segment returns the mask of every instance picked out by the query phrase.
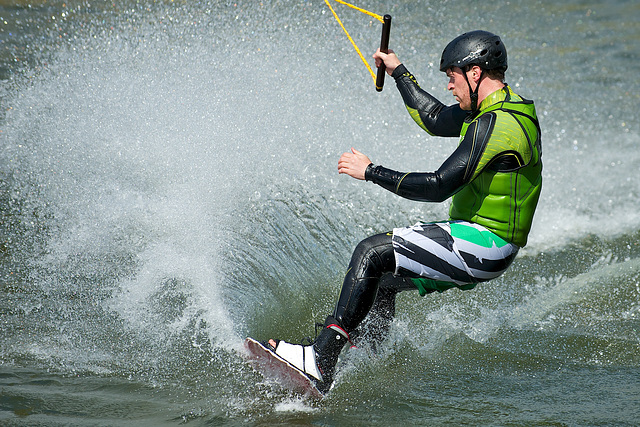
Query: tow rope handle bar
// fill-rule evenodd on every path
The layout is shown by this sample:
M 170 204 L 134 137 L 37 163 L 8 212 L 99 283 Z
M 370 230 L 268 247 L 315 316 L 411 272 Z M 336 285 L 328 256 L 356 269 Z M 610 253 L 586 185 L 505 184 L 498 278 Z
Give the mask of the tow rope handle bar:
M 382 35 L 381 33 L 380 51 L 384 53 L 388 53 L 388 47 L 390 34 L 391 22 L 392 17 L 387 13 L 383 18 Z M 376 81 L 375 83 L 376 87 L 376 91 L 380 92 L 383 90 L 384 82 L 386 71 L 386 67 L 383 61 L 377 71 Z

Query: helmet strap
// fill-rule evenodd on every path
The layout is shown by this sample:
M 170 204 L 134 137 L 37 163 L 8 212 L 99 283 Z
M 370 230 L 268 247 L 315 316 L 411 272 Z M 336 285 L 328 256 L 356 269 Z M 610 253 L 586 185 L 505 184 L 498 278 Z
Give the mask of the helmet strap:
M 478 93 L 480 84 L 484 75 L 484 71 L 481 67 L 481 72 L 475 90 L 472 90 L 469 80 L 466 73 L 467 71 L 463 70 L 463 74 L 466 81 L 468 85 L 471 103 L 472 116 L 476 115 L 478 111 Z

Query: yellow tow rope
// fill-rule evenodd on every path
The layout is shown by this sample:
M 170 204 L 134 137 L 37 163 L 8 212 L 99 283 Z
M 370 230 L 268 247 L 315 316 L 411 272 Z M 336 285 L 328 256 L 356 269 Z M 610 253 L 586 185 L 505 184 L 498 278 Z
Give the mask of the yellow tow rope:
M 345 33 L 359 56 L 369 71 L 375 83 L 376 81 L 376 75 L 362 54 L 360 50 L 346 29 L 335 11 L 329 2 L 329 0 L 325 0 L 325 2 L 333 14 L 335 18 Z M 382 16 L 358 7 L 341 0 L 333 0 L 339 3 L 345 5 L 356 10 L 372 17 L 378 20 L 384 24 L 384 19 Z

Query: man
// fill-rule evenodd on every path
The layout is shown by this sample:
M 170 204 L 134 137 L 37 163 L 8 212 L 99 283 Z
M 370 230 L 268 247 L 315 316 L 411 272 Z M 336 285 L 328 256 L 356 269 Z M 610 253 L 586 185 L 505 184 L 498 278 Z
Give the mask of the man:
M 337 171 L 357 179 L 370 181 L 405 198 L 427 202 L 441 202 L 452 197 L 449 221 L 422 223 L 369 237 L 361 242 L 354 251 L 335 310 L 326 320 L 320 333 L 312 345 L 295 345 L 283 341 L 269 340 L 271 349 L 311 378 L 322 393 L 330 389 L 338 357 L 345 344 L 355 339 L 377 342 L 383 339 L 394 315 L 396 293 L 406 290 L 418 290 L 421 295 L 436 291 L 441 292 L 454 287 L 465 290 L 501 275 L 513 261 L 520 247 L 525 246 L 541 189 L 542 175 L 540 131 L 533 103 L 514 93 L 503 80 L 507 66 L 507 51 L 499 36 L 485 31 L 473 31 L 460 35 L 448 44 L 442 54 L 440 68 L 449 78 L 448 87 L 458 104 L 446 106 L 420 88 L 415 79 L 392 51 L 387 54 L 377 51 L 374 55 L 378 68 L 384 61 L 387 71 L 394 79 L 411 117 L 430 135 L 460 138 L 459 145 L 435 173 L 402 173 L 373 164 L 367 156 L 354 149 L 341 155 Z

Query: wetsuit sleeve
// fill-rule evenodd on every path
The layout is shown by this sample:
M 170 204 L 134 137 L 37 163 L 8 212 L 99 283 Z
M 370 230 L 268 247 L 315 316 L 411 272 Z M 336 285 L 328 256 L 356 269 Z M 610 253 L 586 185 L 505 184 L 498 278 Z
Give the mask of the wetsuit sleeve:
M 481 169 L 493 163 L 491 159 L 487 160 L 486 146 L 491 134 L 495 121 L 492 113 L 481 116 L 470 125 L 462 141 L 449 158 L 448 157 L 436 172 L 412 172 L 408 173 L 395 171 L 379 165 L 370 164 L 367 168 L 365 174 L 365 179 L 374 183 L 405 198 L 418 201 L 431 202 L 441 202 L 452 196 L 464 186 L 477 176 Z
M 447 137 L 459 137 L 464 120 L 469 113 L 460 108 L 459 104 L 455 104 L 450 106 L 446 106 L 427 92 L 420 88 L 414 76 L 401 64 L 396 68 L 392 74 L 408 111 L 416 123 L 431 135 Z

